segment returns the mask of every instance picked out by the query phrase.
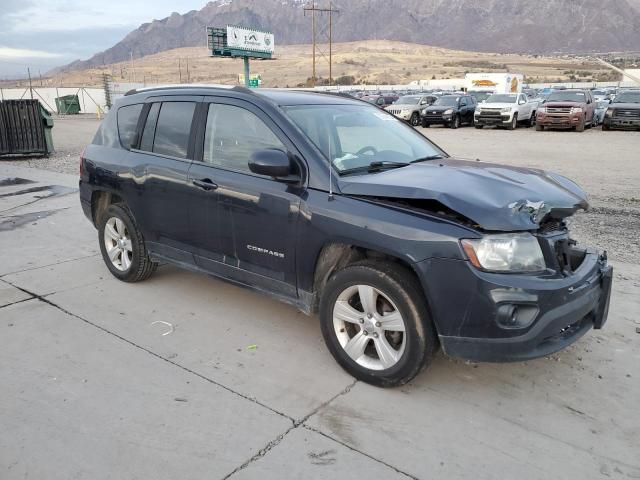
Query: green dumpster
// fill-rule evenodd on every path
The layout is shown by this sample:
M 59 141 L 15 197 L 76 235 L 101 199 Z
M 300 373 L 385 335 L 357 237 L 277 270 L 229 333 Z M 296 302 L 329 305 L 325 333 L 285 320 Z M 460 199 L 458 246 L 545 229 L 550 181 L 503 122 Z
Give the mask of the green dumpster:
M 79 100 L 78 95 L 65 95 L 67 96 L 62 96 L 55 99 L 58 114 L 62 114 L 66 115 L 71 114 L 78 114 L 80 111 L 80 104 Z
M 47 152 L 51 153 L 55 151 L 54 148 L 52 134 L 52 130 L 54 125 L 54 121 L 52 116 L 50 112 L 41 105 L 40 106 L 40 113 L 41 115 Z

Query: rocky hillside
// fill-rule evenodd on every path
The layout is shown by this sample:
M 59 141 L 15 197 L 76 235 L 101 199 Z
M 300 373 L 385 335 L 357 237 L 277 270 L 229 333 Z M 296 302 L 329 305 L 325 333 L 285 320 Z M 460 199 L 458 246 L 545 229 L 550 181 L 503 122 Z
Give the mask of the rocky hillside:
M 334 39 L 338 42 L 372 39 L 396 40 L 458 49 L 493 52 L 546 53 L 572 52 L 576 53 L 638 50 L 640 46 L 640 0 L 474 0 L 334 0 L 333 4 L 340 12 L 334 16 Z M 198 11 L 192 11 L 182 15 L 175 13 L 166 18 L 141 25 L 113 47 L 85 61 L 77 61 L 60 70 L 83 69 L 127 60 L 131 51 L 136 58 L 174 48 L 206 45 L 205 27 L 238 24 L 273 31 L 276 36 L 276 45 L 310 43 L 311 20 L 308 13 L 304 15 L 303 7 L 311 2 L 303 0 L 214 0 Z M 316 1 L 319 7 L 330 2 Z M 321 30 L 322 16 L 318 21 Z

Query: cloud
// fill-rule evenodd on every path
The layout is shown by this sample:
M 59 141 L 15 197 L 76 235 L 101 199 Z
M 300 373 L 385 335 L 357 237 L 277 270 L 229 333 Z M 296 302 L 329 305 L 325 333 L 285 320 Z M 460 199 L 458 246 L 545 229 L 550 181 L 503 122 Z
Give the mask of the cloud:
M 63 56 L 62 54 L 49 52 L 38 50 L 24 49 L 5 47 L 0 46 L 0 59 L 21 59 L 40 58 L 42 59 L 59 58 Z

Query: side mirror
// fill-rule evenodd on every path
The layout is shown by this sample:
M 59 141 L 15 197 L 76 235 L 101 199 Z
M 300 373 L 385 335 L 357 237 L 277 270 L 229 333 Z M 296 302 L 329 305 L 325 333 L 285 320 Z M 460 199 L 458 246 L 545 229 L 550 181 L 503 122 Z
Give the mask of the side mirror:
M 251 155 L 248 164 L 250 171 L 257 174 L 278 178 L 289 177 L 292 172 L 292 168 L 291 161 L 288 154 L 280 150 L 274 149 L 258 150 Z

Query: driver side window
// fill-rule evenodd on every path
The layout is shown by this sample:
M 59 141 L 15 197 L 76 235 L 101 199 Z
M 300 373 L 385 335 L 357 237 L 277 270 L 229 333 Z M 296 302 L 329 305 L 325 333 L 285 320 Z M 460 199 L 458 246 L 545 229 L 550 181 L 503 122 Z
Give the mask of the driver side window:
M 205 163 L 226 169 L 249 173 L 248 161 L 254 152 L 267 149 L 278 149 L 284 151 L 288 150 L 265 123 L 257 116 L 248 110 L 237 106 L 211 103 L 209 107 L 205 134 L 203 159 Z

